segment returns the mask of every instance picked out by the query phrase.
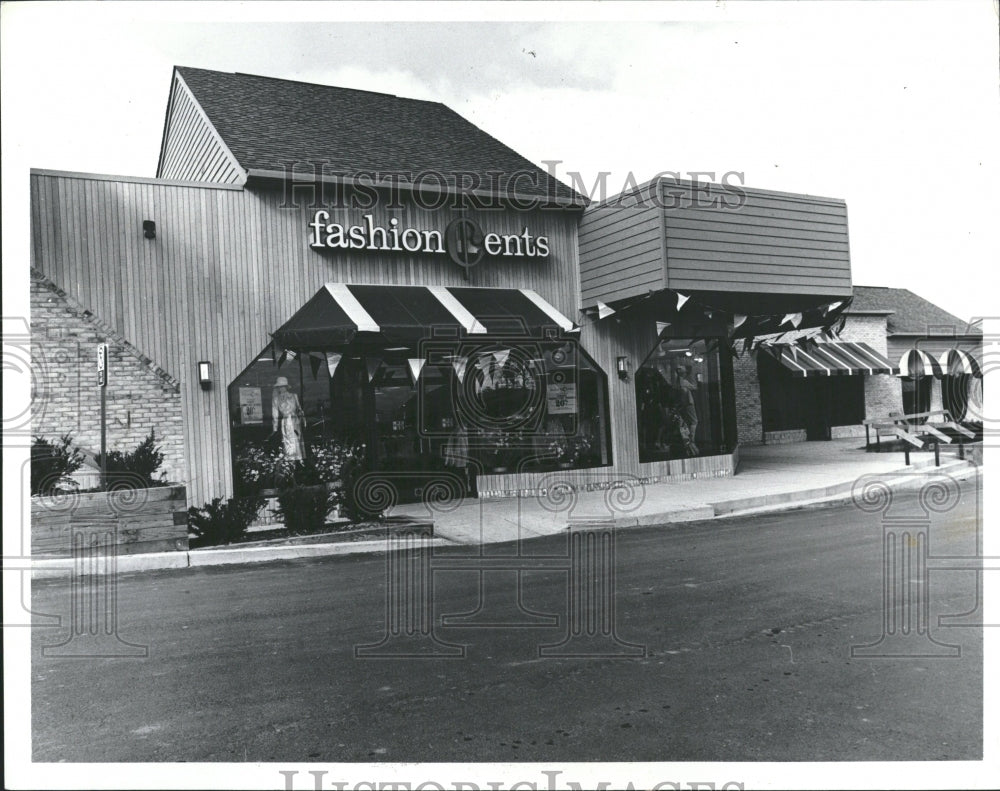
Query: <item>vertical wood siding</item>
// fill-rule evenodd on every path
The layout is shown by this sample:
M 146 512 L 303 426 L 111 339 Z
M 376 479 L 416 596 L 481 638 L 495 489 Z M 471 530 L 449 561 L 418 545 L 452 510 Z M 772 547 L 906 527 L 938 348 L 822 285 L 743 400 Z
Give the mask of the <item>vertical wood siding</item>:
M 31 174 L 32 264 L 182 383 L 189 500 L 195 505 L 232 492 L 227 386 L 270 343 L 270 335 L 327 282 L 533 288 L 570 318 L 578 318 L 576 227 L 580 213 L 561 211 L 472 211 L 486 231 L 518 234 L 526 225 L 534 235 L 548 235 L 551 252 L 548 259 L 506 259 L 472 268 L 466 281 L 461 269 L 444 256 L 385 252 L 317 252 L 309 247 L 309 224 L 314 212 L 305 205 L 284 209 L 281 191 L 250 190 L 220 185 L 178 185 L 143 179 L 121 180 L 39 172 Z M 448 207 L 428 211 L 411 204 L 398 209 L 331 208 L 331 221 L 357 225 L 368 212 L 382 228 L 393 215 L 411 227 L 442 230 L 456 213 Z M 212 388 L 201 390 L 195 368 L 200 359 L 213 362 Z M 156 239 L 146 240 L 142 233 L 142 221 L 156 221 Z M 607 360 L 597 360 L 608 371 Z
M 233 184 L 242 181 L 242 171 L 198 106 L 194 98 L 180 77 L 175 75 L 171 95 L 162 152 L 157 177 L 172 180 L 200 181 Z

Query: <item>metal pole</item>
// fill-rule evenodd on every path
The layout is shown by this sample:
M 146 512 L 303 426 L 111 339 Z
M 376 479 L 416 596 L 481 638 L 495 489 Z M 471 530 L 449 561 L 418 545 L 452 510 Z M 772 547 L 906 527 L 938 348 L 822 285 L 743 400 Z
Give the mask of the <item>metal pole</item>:
M 106 490 L 107 484 L 106 436 L 106 386 L 102 385 L 100 389 L 101 396 L 100 401 L 100 413 L 101 429 L 100 448 L 101 488 Z

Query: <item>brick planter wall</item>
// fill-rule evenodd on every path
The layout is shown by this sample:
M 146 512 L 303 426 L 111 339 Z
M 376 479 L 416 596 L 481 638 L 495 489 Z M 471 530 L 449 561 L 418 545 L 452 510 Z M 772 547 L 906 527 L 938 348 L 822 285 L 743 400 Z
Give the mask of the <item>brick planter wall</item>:
M 166 486 L 120 492 L 103 492 L 31 497 L 31 537 L 32 555 L 39 557 L 70 557 L 74 540 L 88 543 L 96 539 L 100 547 L 109 550 L 108 542 L 115 541 L 118 554 L 188 550 L 188 531 L 186 517 L 186 488 L 182 486 Z

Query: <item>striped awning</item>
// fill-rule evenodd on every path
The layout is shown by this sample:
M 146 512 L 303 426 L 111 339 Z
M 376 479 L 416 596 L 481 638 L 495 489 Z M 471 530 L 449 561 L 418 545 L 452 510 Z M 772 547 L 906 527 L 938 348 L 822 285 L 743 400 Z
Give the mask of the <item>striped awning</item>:
M 967 352 L 956 348 L 945 351 L 941 356 L 938 362 L 942 370 L 942 375 L 956 376 L 961 375 L 970 375 L 981 378 L 983 374 L 979 362 Z
M 850 342 L 834 342 L 818 343 L 801 346 L 794 344 L 774 344 L 761 346 L 795 376 L 801 377 L 816 376 L 890 374 L 898 372 L 889 361 L 867 344 Z
M 271 336 L 284 348 L 296 350 L 318 350 L 336 348 L 352 343 L 356 339 L 375 342 L 410 343 L 431 335 L 434 330 L 450 331 L 459 336 L 520 335 L 539 337 L 553 329 L 574 333 L 580 328 L 532 289 L 515 289 L 427 286 L 364 285 L 328 283 Z
M 899 363 L 899 377 L 920 378 L 927 376 L 933 376 L 938 378 L 942 377 L 942 368 L 938 361 L 931 355 L 920 349 L 909 349 L 902 354 Z

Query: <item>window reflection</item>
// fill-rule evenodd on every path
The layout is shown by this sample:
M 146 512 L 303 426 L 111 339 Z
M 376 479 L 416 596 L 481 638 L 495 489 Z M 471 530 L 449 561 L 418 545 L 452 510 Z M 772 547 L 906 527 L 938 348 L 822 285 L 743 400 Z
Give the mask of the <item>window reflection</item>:
M 646 462 L 720 454 L 728 451 L 723 430 L 723 413 L 719 355 L 716 342 L 699 339 L 667 339 L 659 342 L 635 374 L 640 462 Z
M 331 357 L 325 350 L 276 357 L 267 349 L 229 386 L 235 491 L 241 494 L 280 488 L 291 465 L 300 477 L 306 468 L 309 480 L 337 481 L 340 467 L 347 459 L 362 460 L 367 468 L 389 472 L 451 470 L 460 472 L 473 492 L 476 474 L 603 466 L 611 463 L 606 377 L 601 369 L 573 341 L 520 346 L 482 343 L 419 356 L 411 347 L 346 349 Z

